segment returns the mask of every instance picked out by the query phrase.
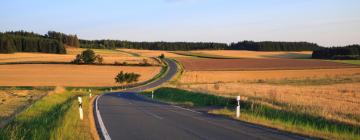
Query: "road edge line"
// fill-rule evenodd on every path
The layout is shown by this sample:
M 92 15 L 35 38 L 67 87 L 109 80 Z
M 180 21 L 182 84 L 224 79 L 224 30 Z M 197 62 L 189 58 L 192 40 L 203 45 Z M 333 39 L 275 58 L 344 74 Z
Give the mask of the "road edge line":
M 109 135 L 102 119 L 100 112 L 98 108 L 98 99 L 104 95 L 101 95 L 97 97 L 95 103 L 95 108 L 97 117 L 97 121 L 100 127 L 102 136 L 105 140 L 111 140 L 110 135 Z

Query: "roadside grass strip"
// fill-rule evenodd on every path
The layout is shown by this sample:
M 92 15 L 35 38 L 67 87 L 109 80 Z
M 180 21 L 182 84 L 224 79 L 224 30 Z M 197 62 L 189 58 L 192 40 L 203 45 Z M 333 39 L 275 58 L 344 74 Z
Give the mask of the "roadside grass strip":
M 161 101 L 178 104 L 188 105 L 198 107 L 206 107 L 210 106 L 223 107 L 223 109 L 215 109 L 208 112 L 212 114 L 223 115 L 248 122 L 278 129 L 317 138 L 334 139 L 360 139 L 360 126 L 330 120 L 307 113 L 301 113 L 296 111 L 296 109 L 291 110 L 279 109 L 271 107 L 271 106 L 252 101 L 251 98 L 245 101 L 241 101 L 241 114 L 240 118 L 235 118 L 235 112 L 236 102 L 235 98 L 231 98 L 201 93 L 192 92 L 174 88 L 161 88 L 154 91 L 154 98 Z M 151 93 L 144 91 L 143 95 L 151 97 Z
M 16 140 L 31 139 L 72 139 L 91 139 L 90 129 L 87 122 L 89 121 L 87 117 L 84 117 L 84 120 L 81 121 L 79 117 L 79 108 L 76 96 L 83 96 L 83 102 L 84 116 L 87 116 L 89 105 L 89 101 L 88 97 L 84 97 L 88 93 L 74 92 L 65 92 L 63 93 L 53 93 L 46 96 L 41 99 L 24 111 L 20 113 L 7 125 L 2 129 L 0 129 L 0 139 L 12 139 Z

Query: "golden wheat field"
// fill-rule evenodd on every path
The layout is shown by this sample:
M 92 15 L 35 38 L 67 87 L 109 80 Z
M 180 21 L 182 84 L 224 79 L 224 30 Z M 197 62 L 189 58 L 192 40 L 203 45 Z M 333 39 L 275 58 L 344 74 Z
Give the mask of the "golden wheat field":
M 138 67 L 116 66 L 103 66 L 87 65 L 45 64 L 22 64 L 20 65 L 0 65 L 0 85 L 3 86 L 87 86 L 114 86 L 118 85 L 114 82 L 114 78 L 119 71 L 130 72 L 135 72 L 141 75 L 138 82 L 142 82 L 150 79 L 160 72 L 161 67 Z
M 145 50 L 129 49 L 117 49 L 123 51 L 137 54 L 144 57 L 157 57 L 161 55 L 162 54 L 164 54 L 166 58 L 167 57 L 174 58 L 183 57 L 187 57 L 189 56 L 179 55 L 174 53 L 168 52 L 170 51 L 154 50 Z
M 74 59 L 76 55 L 81 53 L 84 49 L 80 48 L 67 48 L 67 54 L 57 54 L 35 53 L 24 53 L 4 54 L 0 54 L 0 63 L 19 62 L 70 62 Z M 145 58 L 147 62 L 151 64 L 158 64 L 158 62 L 153 59 L 144 57 L 136 57 L 129 55 L 129 54 L 114 50 L 112 50 L 94 49 L 95 53 L 100 55 L 103 56 L 105 65 L 106 64 L 115 64 L 113 63 L 118 62 L 120 63 L 125 62 L 129 64 L 135 64 L 142 63 Z
M 274 70 L 252 71 L 185 71 L 177 82 L 177 83 L 170 85 L 179 88 L 193 91 L 233 97 L 239 95 L 248 98 L 256 99 L 256 101 L 277 108 L 282 109 L 286 108 L 292 110 L 313 114 L 330 119 L 353 124 L 360 125 L 360 84 L 359 82 L 360 68 L 343 68 L 341 69 L 321 69 L 299 70 Z M 286 83 L 294 79 L 296 83 Z M 342 80 L 348 81 L 343 83 L 338 82 Z M 324 80 L 328 80 L 326 83 L 320 83 Z M 279 104 L 273 102 L 273 101 L 281 103 Z M 301 84 L 305 82 L 309 84 Z
M 290 106 L 296 106 L 301 109 L 297 111 L 313 114 L 327 118 L 353 124 L 360 125 L 360 112 L 359 108 L 360 104 L 360 83 L 355 83 L 328 85 L 304 86 L 278 85 L 262 84 L 233 83 L 214 83 L 212 84 L 193 84 L 175 85 L 180 88 L 188 90 L 225 96 L 230 96 L 234 97 L 238 95 L 242 95 L 243 99 L 251 97 L 259 98 L 259 101 L 276 108 L 283 108 L 282 106 L 272 103 L 272 101 L 283 103 L 285 103 Z
M 347 75 L 351 75 L 360 74 L 360 68 L 343 68 L 341 69 L 319 69 L 297 70 L 273 70 L 251 71 L 185 71 L 181 77 L 180 80 L 181 83 L 205 83 L 226 82 L 237 82 L 265 80 L 293 79 L 320 78 L 335 78 L 338 76 Z
M 311 58 L 312 51 L 294 52 L 269 52 L 251 51 L 246 51 L 240 50 L 242 51 L 232 50 L 200 50 L 198 51 L 190 51 L 193 52 L 206 54 L 223 56 L 227 57 L 242 58 L 287 58 L 294 59 L 307 58 Z

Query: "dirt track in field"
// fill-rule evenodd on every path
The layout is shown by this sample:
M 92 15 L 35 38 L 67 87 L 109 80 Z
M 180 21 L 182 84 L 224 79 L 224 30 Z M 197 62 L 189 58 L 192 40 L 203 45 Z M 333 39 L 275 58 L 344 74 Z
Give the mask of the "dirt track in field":
M 201 59 L 181 58 L 176 59 L 181 62 L 184 66 L 185 70 L 197 71 L 198 70 L 283 70 L 290 69 L 288 70 L 303 69 L 319 69 L 338 68 L 342 68 L 359 67 L 354 65 L 338 63 L 334 62 L 317 60 L 307 60 L 285 59 L 249 59 L 251 58 L 243 59 Z

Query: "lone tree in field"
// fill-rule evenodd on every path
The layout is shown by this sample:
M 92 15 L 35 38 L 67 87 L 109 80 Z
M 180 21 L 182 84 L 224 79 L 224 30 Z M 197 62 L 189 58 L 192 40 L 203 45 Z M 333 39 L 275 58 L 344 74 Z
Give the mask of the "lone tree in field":
M 82 53 L 77 55 L 76 57 L 72 62 L 72 63 L 79 64 L 84 64 L 82 63 L 89 64 L 95 64 L 93 63 L 101 64 L 103 61 L 103 57 L 99 55 L 96 55 L 94 51 L 90 49 L 88 49 L 82 52 Z
M 96 56 L 94 51 L 90 49 L 86 49 L 88 50 L 83 51 L 81 55 L 82 59 L 84 63 L 89 64 L 94 63 L 96 59 Z
M 164 59 L 165 57 L 164 53 L 163 55 L 162 53 L 159 57 L 160 59 Z
M 115 78 L 115 82 L 121 84 L 125 83 L 129 84 L 130 83 L 137 82 L 140 76 L 140 74 L 132 73 L 134 72 L 130 73 L 124 73 L 122 70 Z

